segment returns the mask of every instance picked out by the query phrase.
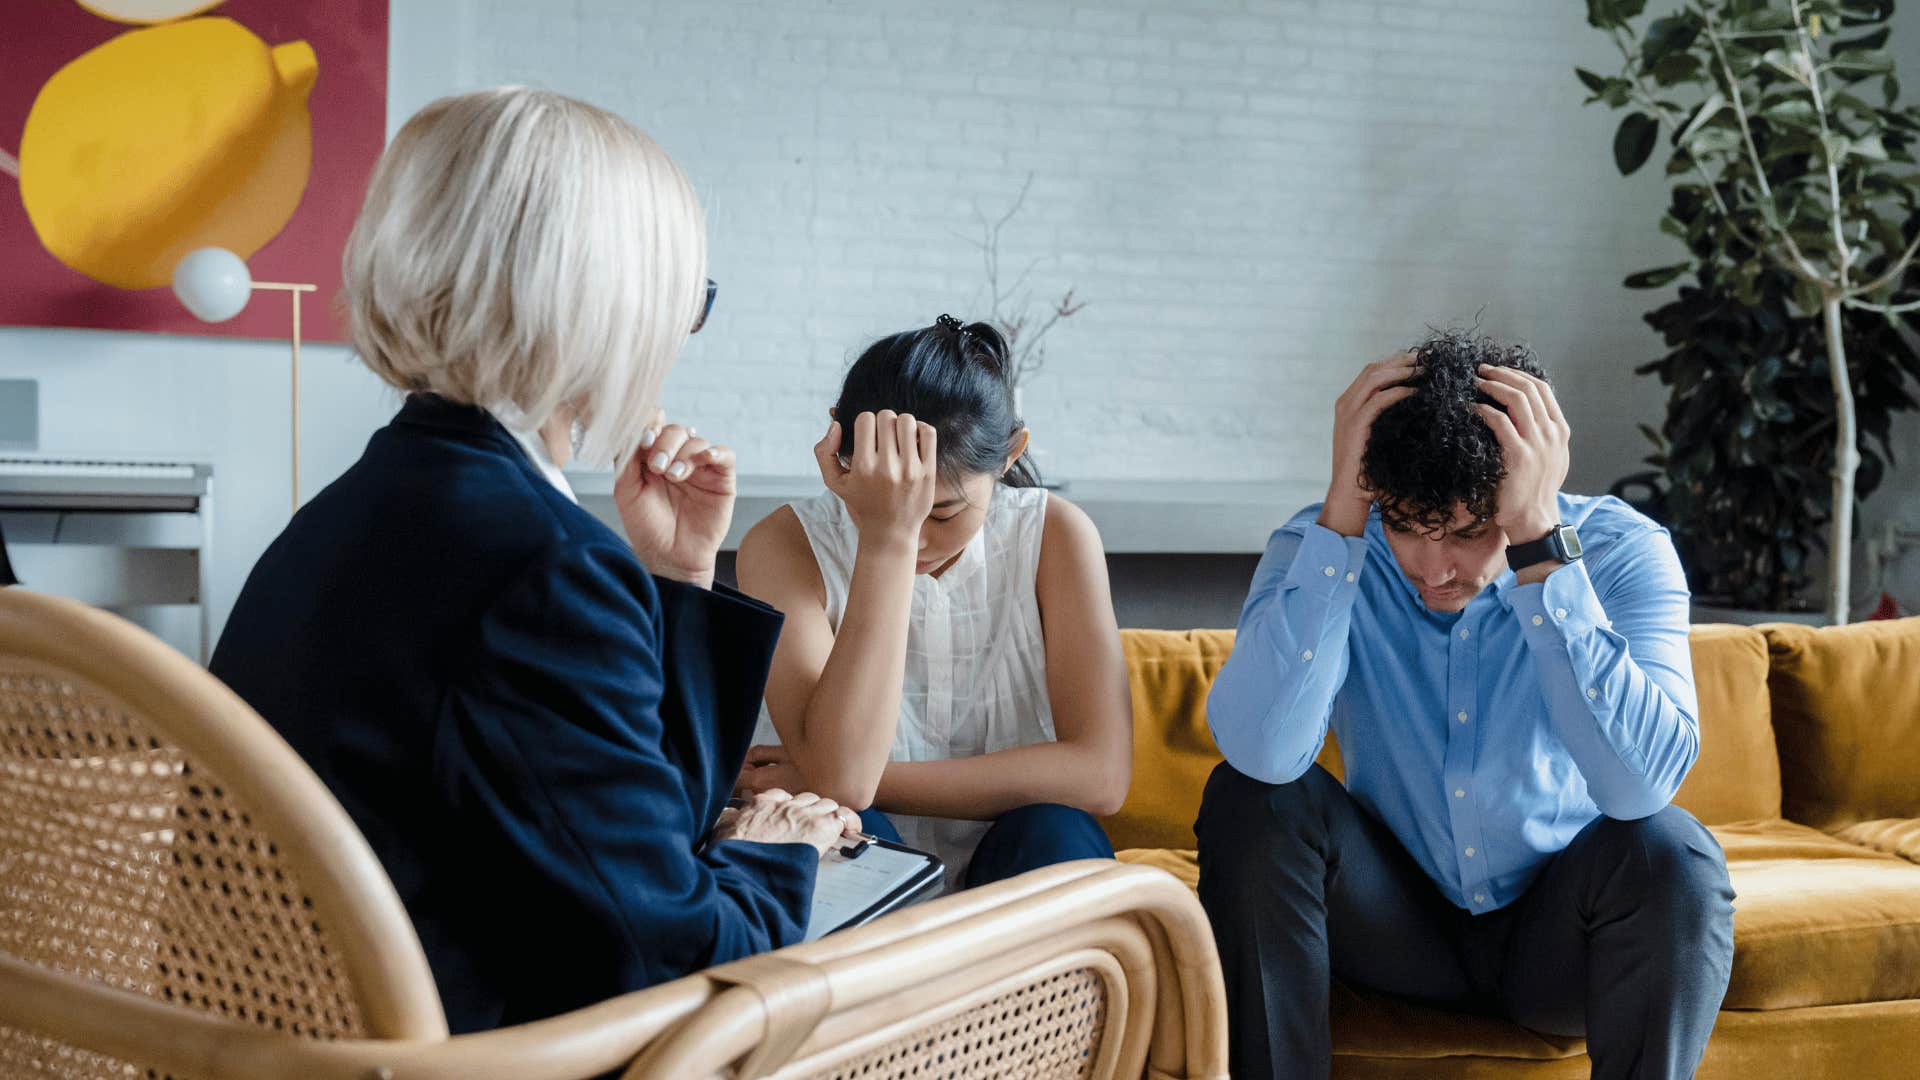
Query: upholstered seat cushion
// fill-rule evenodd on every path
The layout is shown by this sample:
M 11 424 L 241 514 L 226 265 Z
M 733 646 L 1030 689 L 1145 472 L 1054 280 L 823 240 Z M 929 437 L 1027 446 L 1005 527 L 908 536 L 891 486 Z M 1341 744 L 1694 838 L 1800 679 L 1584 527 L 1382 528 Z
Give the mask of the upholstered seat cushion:
M 1791 822 L 1776 820 L 1715 826 L 1712 831 L 1725 849 L 1736 895 L 1734 968 L 1725 1008 L 1762 1010 L 1920 998 L 1920 866 L 1898 857 L 1858 846 Z M 1197 884 L 1197 863 L 1194 851 L 1161 849 L 1122 851 L 1121 860 L 1164 868 L 1191 886 Z M 1461 1025 L 1458 1033 L 1474 1032 L 1485 1025 Z M 1528 1034 L 1521 1043 L 1534 1046 L 1541 1040 Z M 1488 1046 L 1471 1052 L 1501 1053 Z
M 1736 893 L 1734 973 L 1724 1007 L 1732 1009 L 1776 1009 L 1920 997 L 1920 866 L 1894 855 L 1862 847 L 1788 821 L 1724 825 L 1713 830 L 1725 849 Z
M 1879 851 L 1901 856 L 1912 862 L 1920 863 L 1920 818 L 1893 818 L 1861 822 L 1838 831 L 1834 835 L 1840 839 Z

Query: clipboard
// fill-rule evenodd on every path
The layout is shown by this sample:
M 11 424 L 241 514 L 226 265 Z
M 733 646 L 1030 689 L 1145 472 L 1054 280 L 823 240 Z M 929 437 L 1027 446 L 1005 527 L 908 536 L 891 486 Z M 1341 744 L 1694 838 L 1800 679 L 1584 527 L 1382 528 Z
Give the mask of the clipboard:
M 821 858 L 814 889 L 813 905 L 804 941 L 814 941 L 830 933 L 870 922 L 919 898 L 942 883 L 945 870 L 943 862 L 931 853 L 867 836 L 858 842 L 837 847 Z

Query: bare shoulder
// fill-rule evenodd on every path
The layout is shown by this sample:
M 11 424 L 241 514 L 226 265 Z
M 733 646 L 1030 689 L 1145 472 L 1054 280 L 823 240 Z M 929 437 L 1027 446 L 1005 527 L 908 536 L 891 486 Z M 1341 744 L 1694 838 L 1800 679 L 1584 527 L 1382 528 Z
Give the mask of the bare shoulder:
M 737 556 L 736 571 L 742 590 L 765 599 L 781 596 L 791 597 L 799 590 L 817 597 L 824 607 L 824 582 L 803 525 L 791 506 L 783 505 L 753 526 L 742 539 Z
M 1047 550 L 1102 553 L 1102 542 L 1097 528 L 1091 518 L 1077 505 L 1056 494 L 1050 494 L 1047 500 L 1042 535 L 1043 556 Z
M 1085 573 L 1097 568 L 1101 577 L 1105 577 L 1105 556 L 1102 539 L 1093 521 L 1080 507 L 1057 495 L 1050 495 L 1047 500 L 1042 531 L 1037 583 L 1043 590 L 1050 581 L 1070 583 L 1083 581 Z

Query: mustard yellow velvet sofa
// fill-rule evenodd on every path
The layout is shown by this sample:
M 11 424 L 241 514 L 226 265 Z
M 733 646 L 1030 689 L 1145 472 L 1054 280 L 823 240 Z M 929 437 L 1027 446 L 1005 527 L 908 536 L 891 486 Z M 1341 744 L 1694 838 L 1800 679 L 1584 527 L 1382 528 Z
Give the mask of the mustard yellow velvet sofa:
M 1920 618 L 1833 628 L 1700 626 L 1691 635 L 1703 735 L 1701 756 L 1675 801 L 1708 824 L 1724 847 L 1736 892 L 1735 955 L 1730 986 L 1699 1076 L 1706 1079 L 1909 1080 L 1920 1076 Z M 1192 825 L 1205 779 L 1220 759 L 1204 719 L 1207 690 L 1233 645 L 1232 631 L 1128 631 L 1124 632 L 1135 708 L 1134 785 L 1127 804 L 1105 824 L 1122 860 L 1165 868 L 1192 886 L 1197 878 Z M 1438 1011 L 1368 991 L 1336 986 L 1332 1008 L 1335 1077 L 1574 1079 L 1590 1073 L 1583 1041 L 1544 1036 L 1497 1019 Z M 1331 738 L 1319 761 L 1342 776 L 1338 751 Z

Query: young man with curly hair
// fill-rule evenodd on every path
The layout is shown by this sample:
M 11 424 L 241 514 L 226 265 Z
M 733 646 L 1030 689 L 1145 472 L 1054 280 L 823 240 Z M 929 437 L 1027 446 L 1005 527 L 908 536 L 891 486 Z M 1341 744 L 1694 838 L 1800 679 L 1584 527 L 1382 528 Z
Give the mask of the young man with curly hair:
M 1226 759 L 1209 780 L 1198 820 L 1200 894 L 1220 944 L 1231 1010 L 1233 1076 L 1326 1077 L 1331 1063 L 1328 1006 L 1331 979 L 1436 1005 L 1502 1016 L 1537 1032 L 1586 1037 L 1595 1077 L 1690 1077 L 1702 1055 L 1731 971 L 1732 892 L 1719 846 L 1694 817 L 1669 803 L 1698 754 L 1699 730 L 1687 635 L 1688 589 L 1666 531 L 1614 498 L 1564 495 L 1570 428 L 1531 352 L 1476 335 L 1440 333 L 1410 351 L 1366 367 L 1335 405 L 1333 477 L 1327 498 L 1276 531 L 1256 572 L 1239 624 L 1238 644 L 1208 698 L 1209 722 Z M 1346 768 L 1346 787 L 1313 762 L 1331 729 Z

